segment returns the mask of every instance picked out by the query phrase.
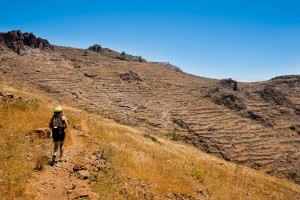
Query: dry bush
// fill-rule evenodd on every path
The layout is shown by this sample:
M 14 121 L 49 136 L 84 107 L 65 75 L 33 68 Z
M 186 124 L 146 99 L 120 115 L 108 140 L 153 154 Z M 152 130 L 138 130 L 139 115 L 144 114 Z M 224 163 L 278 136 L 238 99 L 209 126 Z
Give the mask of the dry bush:
M 35 167 L 34 169 L 38 171 L 40 171 L 44 170 L 45 166 L 47 163 L 47 157 L 40 152 L 37 152 L 35 156 Z
M 197 167 L 193 167 L 191 170 L 191 175 L 196 178 L 196 179 L 202 183 L 204 182 L 205 177 L 205 173 L 201 168 Z

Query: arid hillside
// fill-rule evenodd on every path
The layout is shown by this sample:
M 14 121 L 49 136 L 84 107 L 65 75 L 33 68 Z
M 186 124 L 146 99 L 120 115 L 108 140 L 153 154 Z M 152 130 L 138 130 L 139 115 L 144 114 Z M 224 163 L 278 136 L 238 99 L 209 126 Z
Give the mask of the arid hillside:
M 253 83 L 240 83 L 230 79 L 222 80 L 209 79 L 184 73 L 179 68 L 167 63 L 146 61 L 142 58 L 119 53 L 106 48 L 90 48 L 89 50 L 66 47 L 41 45 L 22 46 L 22 37 L 16 40 L 10 39 L 10 44 L 2 35 L 0 57 L 0 66 L 1 84 L 15 87 L 27 92 L 33 92 L 48 96 L 72 107 L 85 110 L 152 134 L 172 140 L 179 140 L 192 145 L 208 153 L 216 155 L 226 160 L 245 165 L 279 177 L 285 178 L 300 184 L 300 119 L 300 76 L 289 76 L 277 77 L 268 81 Z M 16 52 L 14 44 L 17 40 L 20 52 Z
M 135 199 L 156 200 L 175 199 L 179 200 L 212 199 L 262 199 L 298 200 L 300 196 L 300 186 L 289 181 L 274 177 L 241 165 L 235 164 L 205 153 L 198 149 L 182 142 L 169 140 L 135 128 L 119 124 L 95 114 L 91 113 L 63 104 L 63 113 L 68 117 L 69 125 L 65 142 L 65 148 L 66 160 L 57 162 L 54 166 L 50 166 L 53 145 L 47 125 L 55 107 L 59 102 L 47 95 L 43 96 L 36 91 L 26 92 L 13 88 L 0 85 L 0 129 L 1 133 L 0 144 L 0 195 L 2 200 L 21 199 L 69 200 L 88 199 Z

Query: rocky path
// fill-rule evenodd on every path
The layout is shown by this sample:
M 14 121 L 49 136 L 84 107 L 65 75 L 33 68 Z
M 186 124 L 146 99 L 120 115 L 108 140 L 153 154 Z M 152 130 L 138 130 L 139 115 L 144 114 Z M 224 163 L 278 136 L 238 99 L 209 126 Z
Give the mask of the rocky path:
M 66 160 L 56 162 L 54 166 L 46 165 L 42 171 L 35 174 L 34 175 L 27 186 L 26 191 L 28 198 L 32 199 L 55 200 L 59 199 L 63 200 L 72 199 L 79 199 L 83 198 L 88 199 L 97 199 L 97 194 L 93 193 L 90 188 L 87 179 L 89 176 L 89 171 L 80 168 L 82 166 L 77 164 L 79 163 L 78 159 L 81 153 L 85 151 L 85 145 L 83 141 L 82 135 L 88 133 L 87 127 L 83 120 L 80 130 L 73 129 L 66 132 L 71 135 L 71 144 L 65 148 Z

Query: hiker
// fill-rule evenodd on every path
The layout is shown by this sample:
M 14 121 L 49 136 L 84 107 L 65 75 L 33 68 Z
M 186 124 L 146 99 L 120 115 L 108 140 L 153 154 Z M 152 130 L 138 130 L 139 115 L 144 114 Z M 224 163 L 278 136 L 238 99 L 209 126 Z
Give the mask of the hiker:
M 62 109 L 61 107 L 57 107 L 54 109 L 54 113 L 50 121 L 49 126 L 51 130 L 54 143 L 54 150 L 52 158 L 52 162 L 51 164 L 53 165 L 57 156 L 58 156 L 58 147 L 60 147 L 60 159 L 62 162 L 63 158 L 63 148 L 65 136 L 65 130 L 67 127 L 68 126 L 66 117 L 62 114 Z

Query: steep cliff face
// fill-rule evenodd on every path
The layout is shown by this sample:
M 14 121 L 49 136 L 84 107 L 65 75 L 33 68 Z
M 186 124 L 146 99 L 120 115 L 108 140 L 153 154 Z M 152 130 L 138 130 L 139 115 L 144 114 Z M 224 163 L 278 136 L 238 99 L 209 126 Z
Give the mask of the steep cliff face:
M 49 43 L 46 39 L 44 39 L 37 37 L 32 33 L 26 33 L 28 32 L 23 33 L 19 30 L 15 30 L 4 33 L 0 33 L 0 43 L 5 46 L 7 47 L 19 55 L 25 52 L 25 47 L 34 48 L 36 48 L 47 51 L 54 51 L 54 46 Z

